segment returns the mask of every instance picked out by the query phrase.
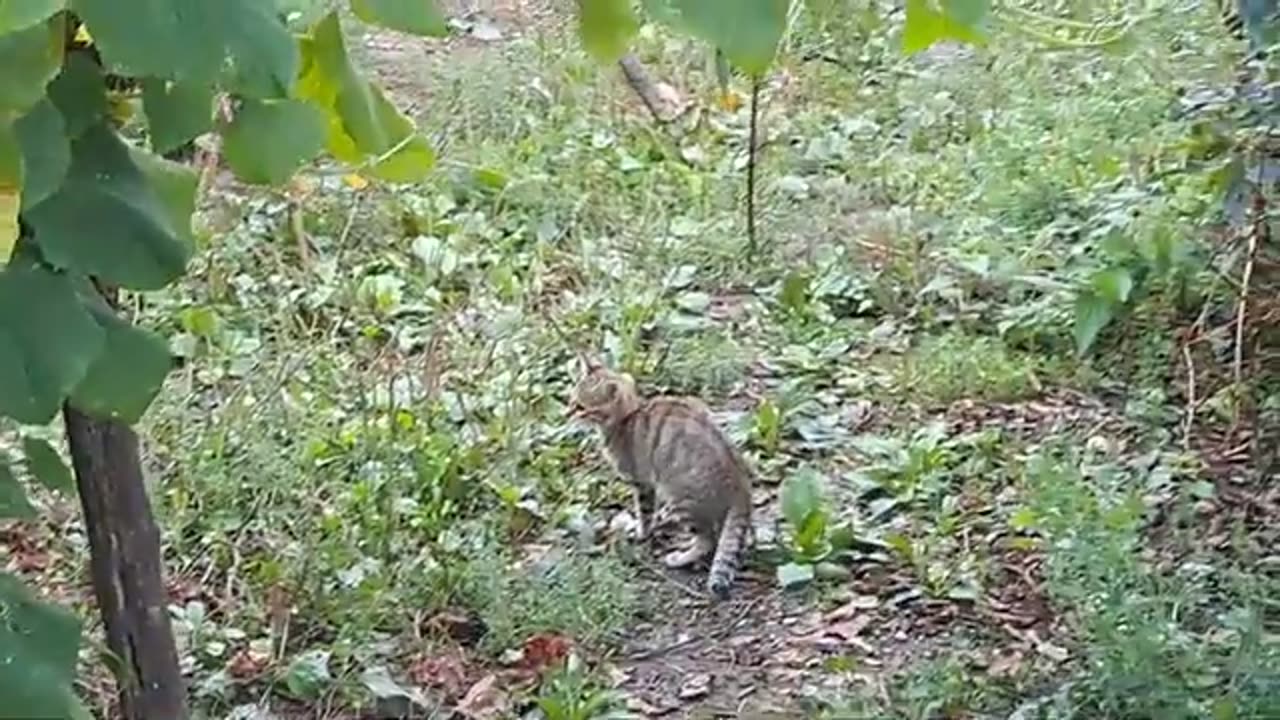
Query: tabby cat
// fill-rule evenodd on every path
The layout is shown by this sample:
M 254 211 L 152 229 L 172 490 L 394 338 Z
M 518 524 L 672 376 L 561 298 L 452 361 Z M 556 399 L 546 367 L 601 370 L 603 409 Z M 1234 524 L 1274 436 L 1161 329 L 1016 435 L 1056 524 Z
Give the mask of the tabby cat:
M 639 538 L 647 539 L 658 498 L 665 502 L 673 515 L 688 524 L 694 533 L 689 547 L 670 552 L 663 559 L 668 568 L 686 567 L 712 555 L 706 587 L 717 599 L 727 599 L 738 562 L 753 534 L 750 489 L 753 472 L 713 421 L 705 405 L 696 399 L 666 396 L 641 398 L 630 375 L 611 371 L 597 361 L 579 353 L 581 375 L 571 394 L 570 418 L 582 418 L 599 429 L 612 465 L 634 490 Z

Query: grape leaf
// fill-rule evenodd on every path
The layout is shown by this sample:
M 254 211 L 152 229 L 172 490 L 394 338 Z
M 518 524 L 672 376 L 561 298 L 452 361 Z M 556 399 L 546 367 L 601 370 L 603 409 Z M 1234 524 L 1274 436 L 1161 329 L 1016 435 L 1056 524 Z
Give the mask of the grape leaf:
M 70 401 L 73 406 L 86 413 L 100 418 L 118 420 L 132 424 L 141 418 L 160 389 L 173 364 L 166 341 L 153 333 L 130 324 L 104 309 L 98 309 L 92 314 L 107 336 L 105 346 L 71 394 Z
M 32 476 L 45 487 L 58 492 L 75 493 L 75 483 L 70 471 L 57 451 L 45 440 L 31 436 L 23 437 L 23 447 L 28 469 Z
M 0 572 L 0 663 L 0 694 L 5 700 L 0 718 L 75 718 L 78 703 L 72 691 L 80 639 L 80 624 L 74 615 L 66 610 L 38 600 L 13 576 Z
M 626 52 L 629 43 L 639 29 L 639 24 L 632 7 L 631 0 L 578 0 L 579 12 L 579 31 L 584 48 L 599 61 L 614 62 Z
M 191 249 L 158 192 L 130 155 L 129 147 L 111 128 L 99 123 L 72 142 L 72 162 L 65 182 L 52 196 L 24 213 L 24 219 L 30 224 L 47 261 L 59 267 L 70 268 L 130 289 L 158 289 L 183 274 Z
M 21 113 L 36 103 L 45 93 L 45 86 L 58 72 L 62 64 L 65 24 L 59 15 L 46 22 L 37 24 L 23 30 L 0 35 L 0 68 L 4 69 L 0 74 L 0 114 L 7 112 Z
M 18 257 L 0 272 L 0 413 L 27 424 L 44 424 L 53 417 L 67 393 L 79 382 L 104 344 L 106 335 L 80 303 L 68 278 Z
M 445 18 L 432 0 L 351 0 L 351 8 L 356 17 L 365 22 L 398 31 L 423 36 L 433 36 L 440 37 L 448 34 L 448 27 Z
M 65 7 L 65 0 L 0 0 L 0 35 L 11 33 L 15 31 L 26 29 L 48 18 Z
M 22 197 L 22 207 L 29 208 L 49 197 L 63 182 L 70 164 L 70 149 L 62 116 L 52 102 L 43 98 L 23 116 L 15 121 L 14 128 L 22 151 L 24 170 Z
M 212 119 L 213 87 L 205 84 L 167 81 L 156 78 L 145 78 L 142 83 L 142 95 L 144 110 L 147 117 L 151 146 L 154 152 L 162 154 L 170 151 L 211 129 L 213 124 Z
M 246 99 L 231 122 L 220 128 L 224 143 L 224 154 L 233 171 L 240 179 L 250 183 L 277 184 L 285 182 L 305 163 L 317 156 L 324 147 L 326 125 L 324 113 L 312 104 L 298 100 L 262 101 Z

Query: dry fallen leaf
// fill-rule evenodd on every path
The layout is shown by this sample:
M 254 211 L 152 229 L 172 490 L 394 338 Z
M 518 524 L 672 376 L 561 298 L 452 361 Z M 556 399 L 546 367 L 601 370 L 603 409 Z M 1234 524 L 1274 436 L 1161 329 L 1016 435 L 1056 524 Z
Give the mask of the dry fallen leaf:
M 459 697 L 466 689 L 466 667 L 463 658 L 455 654 L 426 655 L 419 658 L 409 665 L 407 676 L 416 685 L 440 689 L 450 699 Z
M 497 686 L 497 676 L 490 673 L 473 685 L 456 707 L 456 711 L 473 720 L 495 720 L 499 718 L 508 716 L 510 699 L 504 691 Z
M 693 700 L 706 696 L 710 691 L 712 679 L 709 674 L 701 673 L 692 675 L 686 679 L 679 689 L 678 695 L 681 700 Z

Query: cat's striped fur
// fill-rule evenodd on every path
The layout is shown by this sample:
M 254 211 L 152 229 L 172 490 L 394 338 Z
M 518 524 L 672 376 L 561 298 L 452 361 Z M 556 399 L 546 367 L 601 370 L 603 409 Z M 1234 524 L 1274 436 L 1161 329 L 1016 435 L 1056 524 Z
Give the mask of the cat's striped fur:
M 704 404 L 693 398 L 663 396 L 643 399 L 629 374 L 612 372 L 596 361 L 579 354 L 582 375 L 572 391 L 571 414 L 599 427 L 610 461 L 635 492 L 639 537 L 648 537 L 657 499 L 666 503 L 674 515 L 688 524 L 694 535 L 689 548 L 668 553 L 663 560 L 670 567 L 687 566 L 712 555 L 706 587 L 719 600 L 727 597 L 742 555 L 753 537 L 750 488 L 753 473 L 737 450 L 716 425 Z

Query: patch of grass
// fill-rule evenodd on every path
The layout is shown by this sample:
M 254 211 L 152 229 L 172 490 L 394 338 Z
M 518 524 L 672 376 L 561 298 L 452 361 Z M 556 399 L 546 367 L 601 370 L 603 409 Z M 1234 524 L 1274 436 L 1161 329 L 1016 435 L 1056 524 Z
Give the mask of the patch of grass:
M 593 556 L 574 552 L 553 552 L 533 562 L 515 563 L 502 553 L 477 557 L 466 564 L 461 593 L 471 607 L 477 610 L 486 628 L 484 645 L 493 651 L 515 647 L 526 637 L 535 632 L 557 632 L 591 646 L 617 635 L 640 608 L 641 600 L 629 578 L 630 572 L 618 557 L 611 553 Z
M 881 361 L 889 366 L 888 372 L 895 390 L 910 398 L 927 403 L 947 404 L 965 398 L 982 401 L 1011 401 L 1034 396 L 1043 389 L 1042 377 L 1048 365 L 1044 359 L 1032 354 L 1010 348 L 1001 339 L 953 331 L 940 335 L 926 337 L 913 346 L 905 355 Z

